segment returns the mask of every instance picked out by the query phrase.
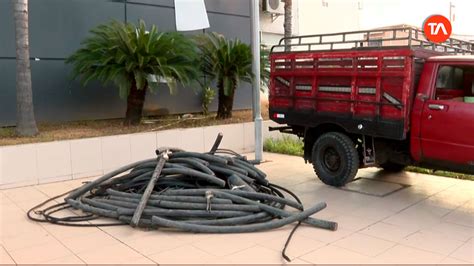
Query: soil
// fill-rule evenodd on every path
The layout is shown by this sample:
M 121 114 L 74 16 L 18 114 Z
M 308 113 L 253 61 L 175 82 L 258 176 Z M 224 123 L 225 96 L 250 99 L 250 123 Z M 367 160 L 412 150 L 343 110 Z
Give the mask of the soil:
M 252 122 L 252 110 L 233 111 L 232 118 L 221 120 L 215 119 L 216 113 L 210 113 L 207 117 L 200 114 L 172 115 L 157 117 L 149 117 L 142 119 L 141 125 L 133 126 L 123 126 L 123 119 L 98 120 L 57 123 L 40 123 L 38 126 L 40 133 L 34 137 L 18 137 L 16 136 L 14 127 L 0 128 L 0 146 L 32 143 L 85 138 L 145 132 L 149 132 L 179 128 L 203 127 L 215 125 Z M 268 106 L 262 104 L 262 115 L 264 119 L 268 119 Z

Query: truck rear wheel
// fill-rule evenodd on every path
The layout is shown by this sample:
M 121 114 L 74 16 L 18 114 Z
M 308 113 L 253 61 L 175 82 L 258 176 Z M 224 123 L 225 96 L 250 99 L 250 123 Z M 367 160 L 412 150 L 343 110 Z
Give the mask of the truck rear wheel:
M 359 167 L 359 157 L 353 141 L 346 135 L 336 132 L 330 132 L 319 137 L 314 144 L 312 151 L 312 163 L 315 172 L 322 182 L 328 185 L 339 187 L 351 182 L 356 175 Z

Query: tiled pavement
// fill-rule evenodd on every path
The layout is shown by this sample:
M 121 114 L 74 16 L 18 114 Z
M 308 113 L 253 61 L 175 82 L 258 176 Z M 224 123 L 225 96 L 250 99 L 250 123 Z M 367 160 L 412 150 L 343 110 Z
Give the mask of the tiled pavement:
M 267 173 L 271 182 L 288 187 L 301 197 L 306 206 L 325 200 L 329 206 L 315 216 L 339 222 L 339 231 L 333 232 L 302 226 L 296 233 L 287 252 L 295 264 L 322 263 L 470 263 L 474 263 L 474 182 L 411 173 L 393 174 L 382 173 L 377 169 L 360 170 L 359 177 L 404 184 L 408 187 L 384 197 L 379 197 L 327 187 L 315 178 L 310 165 L 305 165 L 301 158 L 266 153 L 264 158 L 271 161 L 260 166 Z M 138 264 L 197 263 L 204 264 L 239 263 L 284 263 L 281 257 L 281 250 L 292 226 L 266 232 L 232 235 L 219 235 L 135 230 L 127 226 L 95 228 L 65 227 L 35 223 L 25 219 L 26 210 L 49 197 L 62 193 L 81 184 L 83 179 L 65 182 L 6 190 L 0 190 L 0 221 L 1 225 L 0 262 L 6 264 L 58 263 L 63 264 L 131 263 Z M 360 184 L 369 187 L 372 182 L 375 190 L 381 184 L 371 181 Z

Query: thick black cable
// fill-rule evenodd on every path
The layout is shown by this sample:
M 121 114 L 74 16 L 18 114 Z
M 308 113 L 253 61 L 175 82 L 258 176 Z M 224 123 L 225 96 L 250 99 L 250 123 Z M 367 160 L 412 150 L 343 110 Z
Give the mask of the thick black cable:
M 66 192 L 46 200 L 28 210 L 27 215 L 28 219 L 37 222 L 46 223 L 52 223 L 58 225 L 68 226 L 85 227 L 112 226 L 123 225 L 123 223 L 111 223 L 89 224 L 65 223 L 59 219 L 54 217 L 49 214 L 44 212 L 47 211 L 58 206 L 61 206 L 66 203 L 62 203 L 56 204 L 38 212 L 35 214 L 40 215 L 44 218 L 40 219 L 32 216 L 32 212 L 34 212 L 41 207 L 57 199 L 65 196 L 71 193 L 77 189 L 73 189 Z M 96 219 L 100 217 L 96 217 Z
M 287 239 L 284 245 L 284 247 L 282 251 L 282 256 L 287 262 L 291 262 L 291 259 L 287 256 L 286 251 L 296 231 L 301 225 L 302 222 L 301 221 L 297 221 L 299 222 L 294 226 Z M 302 206 L 301 211 L 304 211 L 304 208 L 301 200 L 292 192 L 288 190 L 287 189 L 274 184 L 270 184 L 268 185 L 272 188 L 276 188 L 284 191 L 290 195 Z
M 264 172 L 257 168 L 243 156 L 229 150 L 213 148 L 215 153 L 198 153 L 166 148 L 159 148 L 157 153 L 170 152 L 169 156 L 170 160 L 165 163 L 157 181 L 144 207 L 141 217 L 133 223 L 137 226 L 155 228 L 162 226 L 197 232 L 252 232 L 258 230 L 268 230 L 296 221 L 298 222 L 289 235 L 281 255 L 289 262 L 286 250 L 296 230 L 302 221 L 321 228 L 335 230 L 337 223 L 316 219 L 307 215 L 323 209 L 327 204 L 320 203 L 305 211 L 300 199 L 288 189 L 269 183 Z M 120 168 L 78 188 L 59 195 L 32 208 L 27 214 L 30 219 L 40 222 L 46 222 L 66 226 L 110 226 L 130 224 L 145 189 L 149 185 L 152 173 L 157 164 L 156 158 L 130 164 Z M 86 214 L 56 216 L 59 212 L 70 209 L 78 209 Z M 91 222 L 101 217 L 106 217 L 117 220 L 117 223 L 94 224 Z M 35 211 L 50 202 L 65 196 L 65 202 L 49 206 L 40 211 Z M 33 217 L 33 210 L 42 218 Z M 286 210 L 286 206 L 294 208 L 290 211 Z M 286 199 L 286 194 L 291 196 Z

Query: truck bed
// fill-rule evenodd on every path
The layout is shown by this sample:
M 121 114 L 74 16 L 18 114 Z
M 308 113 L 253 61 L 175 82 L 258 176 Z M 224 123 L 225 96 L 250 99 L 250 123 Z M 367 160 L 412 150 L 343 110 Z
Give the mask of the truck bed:
M 288 124 L 295 134 L 303 135 L 305 128 L 328 124 L 336 125 L 348 132 L 378 137 L 400 140 L 405 139 L 410 129 L 410 113 L 425 59 L 434 55 L 449 54 L 473 54 L 474 44 L 453 38 L 443 43 L 437 44 L 426 41 L 420 29 L 411 27 L 400 28 L 385 28 L 369 31 L 361 31 L 289 37 L 281 40 L 279 44 L 273 47 L 270 56 L 271 69 L 269 106 L 270 118 L 279 124 Z
M 337 123 L 347 131 L 377 137 L 383 137 L 395 139 L 405 139 L 410 126 L 409 121 L 411 106 L 423 64 L 423 59 L 440 53 L 423 49 L 413 49 L 403 47 L 386 49 L 370 49 L 276 53 L 271 54 L 270 116 L 275 122 L 297 126 L 307 126 L 314 127 L 324 123 Z

